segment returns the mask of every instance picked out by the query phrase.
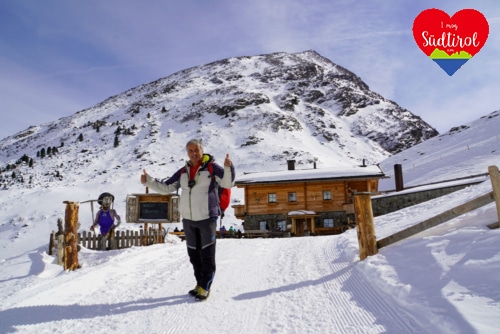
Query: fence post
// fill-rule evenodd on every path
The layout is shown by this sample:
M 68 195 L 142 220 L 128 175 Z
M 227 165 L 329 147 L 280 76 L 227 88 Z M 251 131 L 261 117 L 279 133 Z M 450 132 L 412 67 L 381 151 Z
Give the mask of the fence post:
M 132 245 L 136 246 L 140 246 L 141 234 L 140 236 L 139 231 L 133 231 L 135 232 L 131 232 L 131 236 L 133 236 L 132 240 L 131 238 Z
M 109 233 L 109 249 L 114 250 L 118 249 L 117 248 L 116 236 L 114 228 L 113 227 Z
M 356 223 L 360 256 L 360 260 L 364 260 L 368 256 L 374 255 L 378 253 L 375 231 L 372 207 L 370 193 L 354 193 L 354 205 L 357 224 Z
M 48 255 L 53 255 L 53 251 L 55 247 L 55 231 L 52 231 L 51 235 L 50 236 L 49 244 Z
M 57 264 L 60 265 L 64 266 L 64 235 L 62 234 L 56 235 L 57 237 Z
M 497 213 L 498 221 L 494 223 L 487 226 L 492 229 L 499 228 L 500 226 L 500 177 L 499 170 L 497 166 L 489 166 L 488 169 L 493 190 L 493 194 L 496 204 Z
M 91 237 L 92 233 L 89 231 L 87 231 L 83 230 L 81 234 L 79 232 L 78 237 L 79 238 L 78 240 L 79 244 L 88 249 L 91 249 Z
M 64 270 L 75 270 L 79 268 L 78 257 L 78 238 L 77 234 L 78 218 L 78 212 L 79 206 L 77 202 L 73 202 L 65 201 L 66 206 L 65 217 L 64 254 Z

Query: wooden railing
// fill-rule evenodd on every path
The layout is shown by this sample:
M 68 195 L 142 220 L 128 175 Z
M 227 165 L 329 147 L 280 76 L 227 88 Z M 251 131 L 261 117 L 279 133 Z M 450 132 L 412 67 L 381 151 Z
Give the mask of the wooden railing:
M 150 230 L 146 233 L 142 228 L 140 231 L 132 231 L 128 230 L 124 231 L 115 231 L 114 235 L 105 240 L 102 235 L 84 231 L 78 234 L 78 244 L 88 249 L 99 250 L 99 249 L 104 250 L 129 248 L 135 246 L 145 246 L 164 242 L 164 235 L 161 231 L 155 230 Z
M 497 214 L 498 221 L 488 225 L 489 228 L 495 229 L 500 227 L 500 176 L 498 166 L 489 166 L 488 170 L 493 191 L 441 213 L 435 216 L 380 240 L 376 241 L 376 236 L 373 219 L 373 214 L 371 206 L 370 194 L 366 193 L 361 193 L 355 194 L 355 208 L 357 223 L 360 258 L 362 260 L 369 256 L 377 254 L 379 248 L 385 247 L 428 229 L 436 226 L 471 211 L 488 204 L 492 202 L 496 202 Z

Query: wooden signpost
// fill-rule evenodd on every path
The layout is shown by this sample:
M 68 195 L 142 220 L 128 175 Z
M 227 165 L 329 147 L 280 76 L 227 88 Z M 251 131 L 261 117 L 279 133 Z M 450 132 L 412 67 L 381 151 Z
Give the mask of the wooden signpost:
M 375 231 L 372 207 L 370 193 L 354 193 L 354 206 L 357 224 L 357 231 L 359 247 L 360 260 L 364 260 L 368 256 L 374 255 L 378 253 Z
M 78 255 L 78 236 L 77 232 L 78 224 L 78 215 L 79 207 L 78 203 L 74 202 L 65 201 L 66 207 L 65 214 L 64 255 L 64 270 L 75 270 L 79 268 Z

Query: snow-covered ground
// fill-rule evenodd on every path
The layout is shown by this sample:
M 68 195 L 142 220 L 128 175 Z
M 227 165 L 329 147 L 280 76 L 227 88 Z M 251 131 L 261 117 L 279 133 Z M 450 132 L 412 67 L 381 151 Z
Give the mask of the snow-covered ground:
M 500 246 L 500 229 L 490 230 L 486 225 L 497 220 L 496 208 L 494 203 L 393 245 L 380 249 L 378 254 L 359 262 L 356 230 L 333 236 L 269 239 L 219 239 L 217 246 L 217 273 L 210 298 L 204 302 L 195 302 L 186 292 L 195 285 L 184 242 L 172 236 L 166 244 L 104 252 L 82 249 L 78 256 L 82 268 L 75 271 L 63 271 L 46 252 L 49 233 L 46 226 L 38 227 L 35 221 L 13 221 L 2 224 L 2 237 L 9 225 L 12 232 L 8 240 L 3 238 L 0 265 L 0 333 L 314 333 L 495 333 L 500 327 Z M 388 215 L 376 218 L 377 239 L 382 238 L 446 209 L 491 191 L 491 184 L 487 181 L 479 185 Z M 43 210 L 30 204 L 30 213 Z
M 195 283 L 187 256 L 185 243 L 171 235 L 165 244 L 103 252 L 84 249 L 79 253 L 80 270 L 64 271 L 47 252 L 50 231 L 57 229 L 57 219 L 64 216 L 65 200 L 82 201 L 94 198 L 100 189 L 114 193 L 123 193 L 125 184 L 128 193 L 142 192 L 139 178 L 141 169 L 121 172 L 138 177 L 117 177 L 105 182 L 87 179 L 57 186 L 27 189 L 15 188 L 0 191 L 0 333 L 282 333 L 498 333 L 500 326 L 500 229 L 489 229 L 487 225 L 498 221 L 495 203 L 490 204 L 394 244 L 380 249 L 378 254 L 360 261 L 356 230 L 349 230 L 342 235 L 273 239 L 221 239 L 217 241 L 217 271 L 210 298 L 204 302 L 196 302 L 186 293 Z M 469 132 L 469 139 L 484 136 L 481 129 L 475 128 L 437 138 L 402 153 L 403 159 L 395 155 L 385 166 L 400 162 L 415 165 L 405 176 L 405 181 L 412 185 L 464 176 L 461 164 L 469 166 L 469 174 L 486 173 L 488 165 L 500 165 L 496 149 L 498 141 L 498 126 L 490 126 L 489 141 L 482 140 L 489 148 L 471 145 L 465 149 L 448 150 L 443 146 L 462 141 Z M 375 218 L 377 240 L 491 191 L 490 179 L 484 182 L 434 200 Z M 89 204 L 80 204 L 80 230 L 88 230 L 92 219 Z M 229 211 L 223 224 L 238 226 L 239 222 Z M 124 217 L 124 199 L 116 199 L 115 208 Z M 123 223 L 120 229 L 135 228 L 130 224 Z

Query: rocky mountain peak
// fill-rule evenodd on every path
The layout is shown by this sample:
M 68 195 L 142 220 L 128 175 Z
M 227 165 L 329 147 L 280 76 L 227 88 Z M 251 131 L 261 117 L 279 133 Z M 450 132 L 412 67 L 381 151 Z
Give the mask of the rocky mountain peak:
M 210 151 L 221 156 L 230 151 L 240 163 L 242 170 L 260 170 L 281 168 L 288 159 L 296 159 L 298 166 L 316 163 L 329 166 L 340 163 L 356 164 L 364 159 L 370 163 L 376 163 L 436 135 L 437 131 L 418 117 L 374 92 L 355 74 L 325 58 L 313 50 L 297 53 L 279 53 L 229 58 L 186 69 L 111 97 L 92 107 L 50 123 L 36 126 L 0 141 L 0 159 L 9 164 L 25 155 L 35 158 L 34 168 L 43 166 L 54 171 L 43 173 L 63 175 L 72 172 L 61 160 L 77 162 L 82 174 L 87 167 L 95 171 L 107 168 L 95 162 L 105 151 L 111 165 L 133 163 L 138 165 L 173 162 L 185 159 L 184 143 L 191 138 L 202 138 Z M 49 160 L 39 158 L 40 150 L 48 147 L 58 147 L 57 155 L 65 154 L 65 160 L 54 156 Z

